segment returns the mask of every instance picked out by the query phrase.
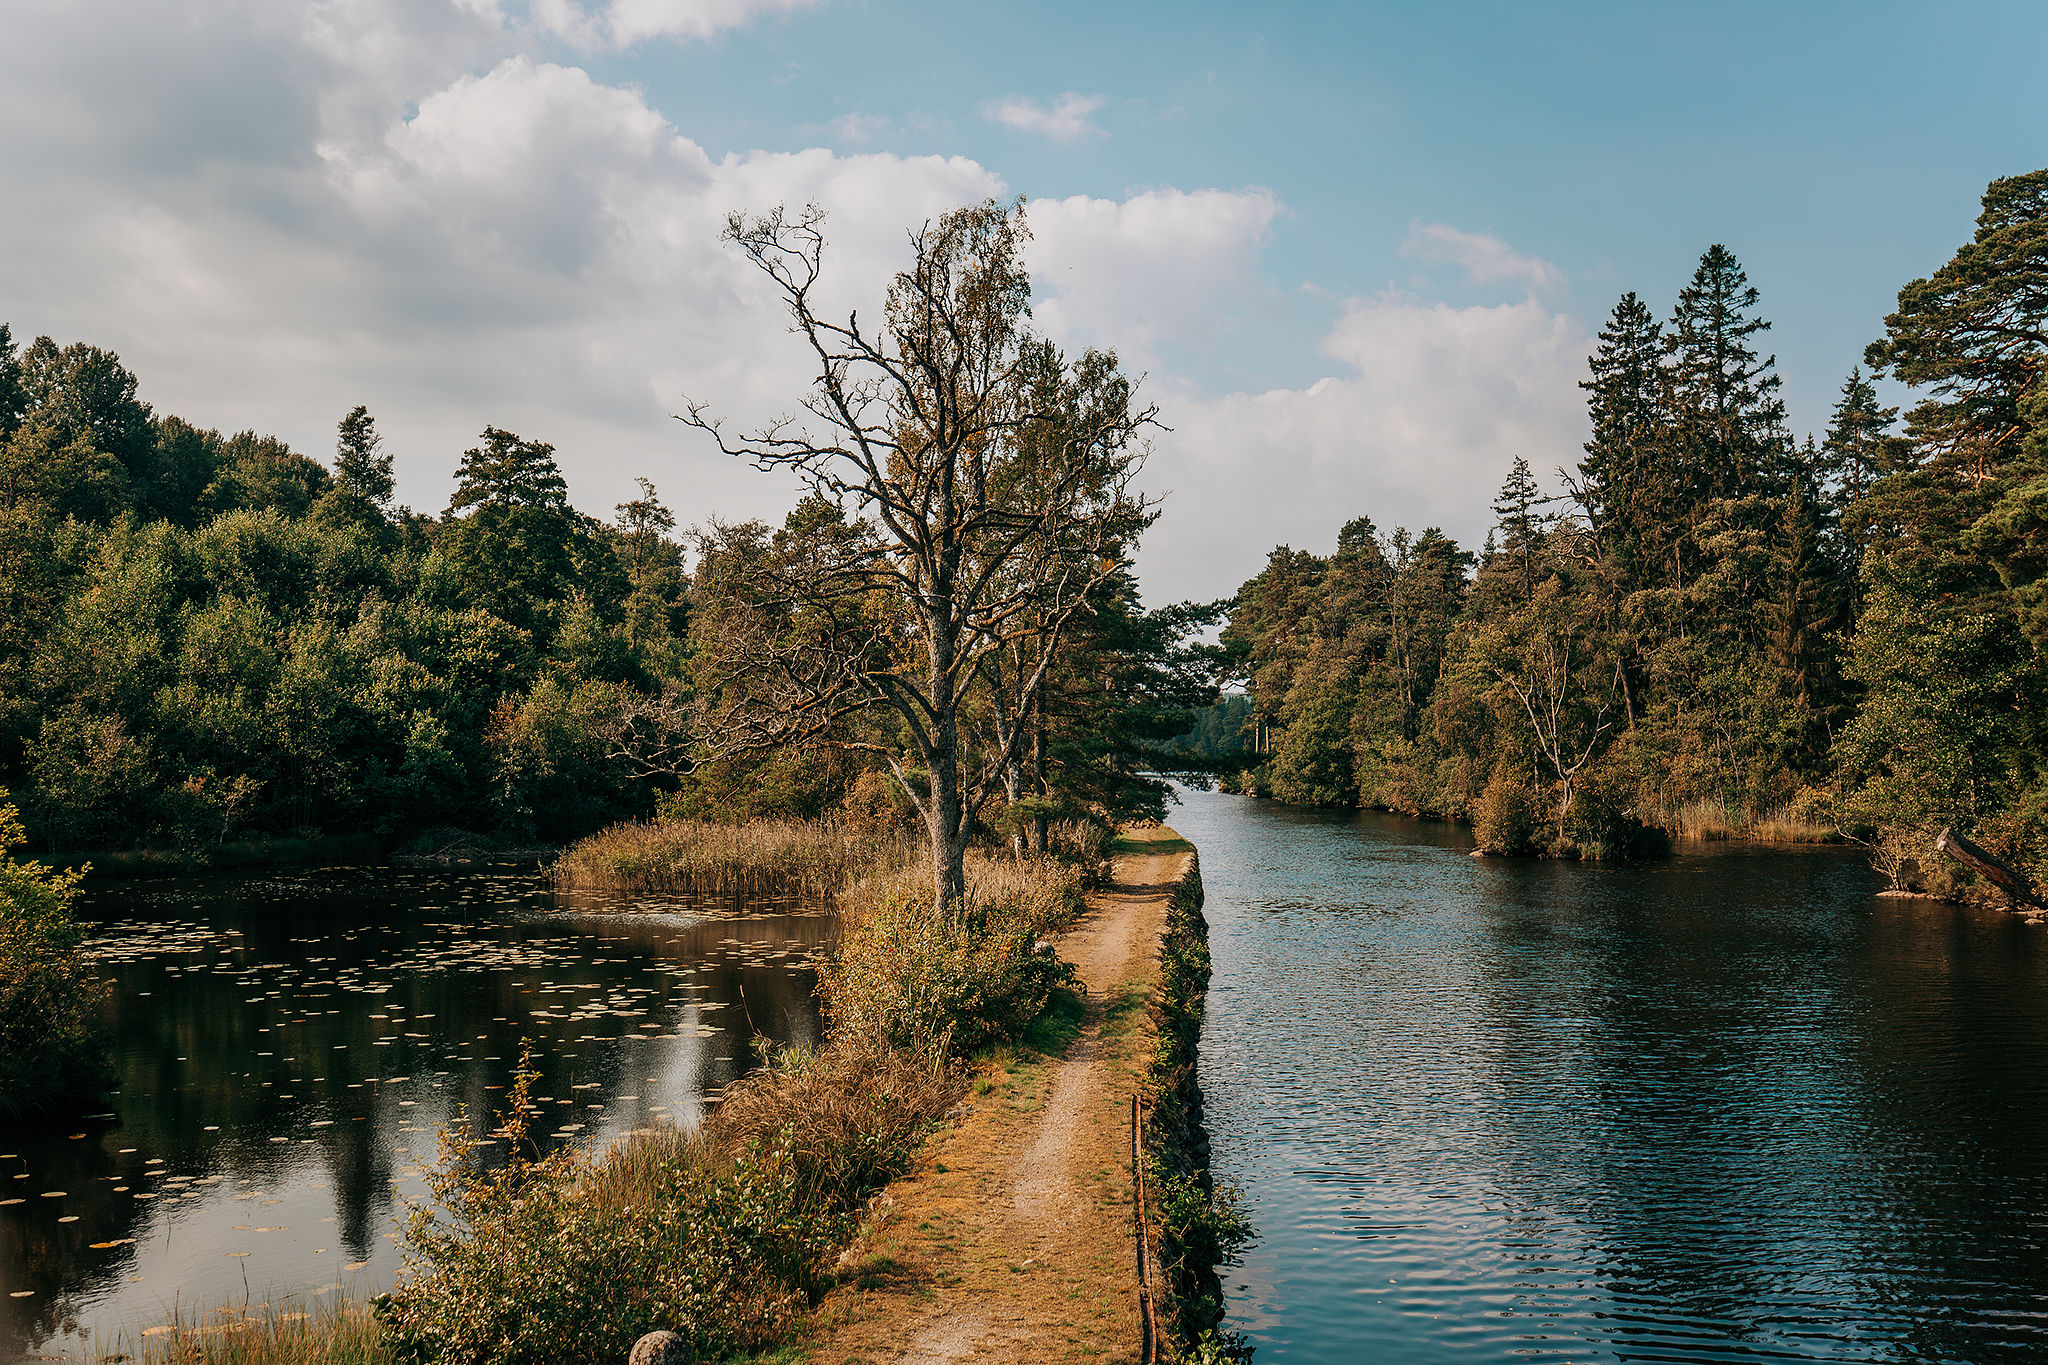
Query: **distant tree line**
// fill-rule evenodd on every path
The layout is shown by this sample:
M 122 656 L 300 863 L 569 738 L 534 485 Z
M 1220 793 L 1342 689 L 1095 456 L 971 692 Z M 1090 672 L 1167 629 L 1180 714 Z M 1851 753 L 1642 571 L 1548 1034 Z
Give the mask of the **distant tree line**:
M 153 411 L 113 352 L 40 338 L 23 347 L 0 325 L 0 788 L 11 789 L 33 848 L 47 856 L 148 846 L 200 858 L 223 841 L 298 834 L 375 833 L 396 844 L 429 826 L 453 825 L 519 842 L 567 840 L 619 820 L 660 814 L 725 820 L 834 812 L 876 821 L 910 820 L 932 797 L 932 765 L 909 720 L 869 705 L 840 707 L 767 744 L 728 743 L 709 720 L 774 689 L 774 671 L 732 671 L 770 636 L 801 645 L 833 599 L 794 602 L 787 585 L 822 565 L 878 573 L 890 566 L 858 505 L 809 496 L 780 525 L 711 523 L 695 554 L 649 480 L 607 522 L 575 510 L 552 446 L 490 425 L 461 459 L 447 508 L 434 517 L 394 505 L 393 459 L 364 407 L 344 415 L 327 465 L 250 430 L 229 436 Z M 1150 748 L 1185 729 L 1216 693 L 1202 654 L 1184 642 L 1205 620 L 1194 608 L 1143 609 L 1128 554 L 1149 518 L 1124 504 L 1104 534 L 1058 546 L 1085 575 L 998 563 L 1005 624 L 1062 614 L 1058 633 L 1008 631 L 979 672 L 961 672 L 953 717 L 958 761 L 1008 774 L 968 816 L 968 836 L 1027 838 L 1050 815 L 1090 812 L 1111 821 L 1163 811 L 1167 788 L 1148 772 Z M 1014 510 L 1048 462 L 1031 454 L 1092 402 L 1120 411 L 1128 391 L 1106 354 L 1070 366 L 1049 345 L 1013 331 L 1004 341 L 1023 378 L 1046 389 L 1034 419 L 1002 428 L 998 502 Z M 867 638 L 869 684 L 902 634 L 891 626 Z M 1004 662 L 1039 679 L 1021 694 Z M 966 553 L 992 564 L 986 535 Z
M 1601 331 L 1586 388 L 1592 433 L 1560 499 L 1545 498 L 1526 459 L 1517 459 L 1492 508 L 1496 528 L 1475 554 L 1436 531 L 1385 533 L 1364 517 L 1347 524 L 1327 557 L 1280 546 L 1236 598 L 1223 639 L 1249 701 L 1234 785 L 1296 802 L 1369 806 L 1472 819 L 1489 847 L 1599 857 L 1646 851 L 1705 806 L 1736 826 L 1766 820 L 1834 826 L 1871 842 L 1890 871 L 1943 890 L 1954 880 L 1929 847 L 1946 824 L 2037 870 L 2048 864 L 2048 780 L 2044 782 L 2048 617 L 2048 170 L 1991 183 L 1974 238 L 1933 276 L 1907 284 L 1864 364 L 1845 379 L 1824 440 L 1792 437 L 1755 287 L 1726 248 L 1711 246 L 1663 323 L 1633 292 L 1624 296 Z M 1880 405 L 1872 379 L 1889 375 L 1926 394 L 1904 417 Z

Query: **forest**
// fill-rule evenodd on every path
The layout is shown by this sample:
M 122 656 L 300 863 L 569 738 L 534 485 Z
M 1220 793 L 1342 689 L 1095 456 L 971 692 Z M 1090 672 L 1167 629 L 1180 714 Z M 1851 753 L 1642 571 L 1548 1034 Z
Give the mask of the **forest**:
M 999 351 L 1004 411 L 976 440 L 1003 451 L 958 541 L 916 572 L 989 585 L 960 609 L 969 665 L 944 697 L 922 695 L 895 641 L 917 632 L 870 604 L 917 599 L 894 565 L 928 553 L 897 525 L 891 469 L 925 458 L 924 447 L 834 462 L 888 436 L 849 408 L 851 444 L 734 446 L 698 408 L 684 418 L 731 453 L 796 469 L 813 491 L 779 525 L 679 521 L 642 478 L 639 495 L 601 521 L 572 507 L 554 448 L 489 424 L 461 459 L 446 508 L 432 516 L 395 505 L 393 467 L 370 413 L 346 413 L 328 463 L 243 430 L 233 436 L 155 413 L 115 354 L 0 331 L 0 766 L 35 850 L 62 863 L 96 850 L 200 860 L 235 840 L 371 835 L 390 846 L 427 826 L 459 826 L 510 842 L 562 842 L 633 817 L 735 819 L 839 813 L 865 821 L 917 822 L 941 837 L 1042 841 L 1046 822 L 1158 815 L 1166 770 L 1217 774 L 1232 791 L 1472 821 L 1485 849 L 1595 858 L 1655 855 L 1674 836 L 1852 837 L 1903 885 L 1948 893 L 1968 875 L 1928 852 L 1951 827 L 2039 871 L 2048 859 L 2048 171 L 1993 181 L 1974 238 L 1900 294 L 1820 435 L 1795 437 L 1758 291 L 1718 244 L 1702 256 L 1665 319 L 1633 292 L 1600 330 L 1585 385 L 1592 433 L 1559 495 L 1516 459 L 1492 504 L 1484 545 L 1348 522 L 1332 553 L 1278 547 L 1231 602 L 1146 610 L 1130 562 L 1158 507 L 1129 492 L 1149 412 L 1109 354 L 1067 357 L 1026 331 L 1030 280 L 1009 256 L 1027 236 L 1021 205 L 949 215 L 919 257 L 1009 261 Z M 800 302 L 823 239 L 809 220 L 734 221 L 728 236 Z M 917 281 L 899 276 L 890 319 L 909 395 L 940 390 L 913 375 Z M 798 316 L 827 351 L 883 356 L 858 334 Z M 976 778 L 935 822 L 935 767 Z M 1895 380 L 1917 399 L 1904 413 L 1880 403 L 1877 381 Z M 933 399 L 933 433 L 972 428 Z
M 1601 329 L 1585 387 L 1592 435 L 1556 496 L 1545 496 L 1528 459 L 1517 459 L 1491 506 L 1494 529 L 1475 551 L 1432 529 L 1383 531 L 1365 516 L 1345 524 L 1327 556 L 1280 546 L 1234 599 L 1223 643 L 1248 718 L 1229 786 L 1298 803 L 1357 805 L 1473 821 L 1483 849 L 1598 858 L 1657 854 L 1671 835 L 1854 838 L 1899 887 L 1954 895 L 1971 875 L 1932 851 L 1946 826 L 2038 875 L 2048 868 L 2048 774 L 2043 771 L 2048 620 L 2048 170 L 1992 182 L 1974 236 L 1930 276 L 1908 282 L 1860 365 L 1849 370 L 1822 439 L 1790 432 L 1759 293 L 1728 249 L 1710 246 L 1664 321 L 1631 291 Z M 1891 378 L 1917 398 L 1905 412 L 1880 404 L 1876 380 Z
M 64 865 L 137 848 L 170 863 L 204 863 L 226 847 L 365 836 L 390 849 L 433 827 L 463 828 L 509 844 L 562 843 L 623 820 L 659 815 L 720 820 L 840 813 L 863 821 L 915 823 L 936 763 L 915 722 L 880 705 L 917 670 L 903 661 L 903 622 L 835 606 L 889 587 L 857 487 L 808 496 L 779 526 L 717 522 L 686 531 L 649 480 L 606 521 L 575 510 L 553 446 L 488 424 L 461 459 L 446 507 L 434 516 L 395 505 L 393 458 L 364 406 L 342 415 L 327 464 L 251 430 L 228 435 L 152 410 L 116 354 L 86 343 L 19 342 L 0 325 L 0 769 L 36 854 Z M 1139 460 L 1129 386 L 1108 353 L 1069 358 L 1023 331 L 1029 279 L 1014 266 L 1007 322 L 983 335 L 990 384 L 1023 391 L 975 439 L 1000 444 L 996 495 L 955 545 L 949 573 L 979 570 L 995 588 L 963 606 L 949 643 L 967 652 L 951 722 L 959 741 L 948 770 L 984 776 L 961 836 L 1043 842 L 1046 822 L 1074 812 L 1113 820 L 1160 813 L 1167 797 L 1149 756 L 1217 696 L 1203 650 L 1188 641 L 1215 612 L 1143 608 L 1129 556 L 1153 512 L 1118 491 Z M 1022 210 L 984 206 L 949 216 L 918 248 L 956 273 L 1024 232 Z M 894 336 L 904 357 L 917 351 L 916 280 L 903 276 Z M 928 311 L 953 307 L 943 288 L 922 298 Z M 926 387 L 958 410 L 971 399 Z M 970 458 L 949 447 L 934 468 Z

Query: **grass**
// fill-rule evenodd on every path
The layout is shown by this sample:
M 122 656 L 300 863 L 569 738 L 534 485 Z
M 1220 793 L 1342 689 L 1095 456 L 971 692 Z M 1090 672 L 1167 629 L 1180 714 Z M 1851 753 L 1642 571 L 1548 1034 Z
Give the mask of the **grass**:
M 1784 803 L 1759 813 L 1718 799 L 1696 799 L 1677 806 L 1666 806 L 1649 814 L 1644 822 L 1667 831 L 1675 838 L 1709 842 L 1734 840 L 1812 844 L 1840 842 L 1842 836 L 1835 825 L 1815 818 L 1810 804 L 1801 802 Z
M 1113 854 L 1136 855 L 1160 855 L 1195 851 L 1195 847 L 1167 826 L 1160 825 L 1126 831 L 1117 835 L 1109 844 L 1109 852 Z
M 923 842 L 910 832 L 827 819 L 762 821 L 733 825 L 691 821 L 622 824 L 585 839 L 568 849 L 552 868 L 556 884 L 563 887 L 722 895 L 796 895 L 819 899 L 831 897 L 865 876 L 907 867 L 921 858 Z
M 114 1351 L 101 1353 L 99 1360 L 131 1360 L 143 1365 L 380 1365 L 392 1359 L 367 1304 L 337 1302 L 319 1306 L 301 1302 L 258 1307 L 226 1308 L 178 1314 L 170 1323 L 116 1339 Z

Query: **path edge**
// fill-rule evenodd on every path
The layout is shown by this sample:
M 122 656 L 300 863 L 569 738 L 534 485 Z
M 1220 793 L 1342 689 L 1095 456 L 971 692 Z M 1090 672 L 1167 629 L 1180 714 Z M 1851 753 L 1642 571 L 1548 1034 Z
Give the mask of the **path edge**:
M 1160 1269 L 1157 1306 L 1165 1360 L 1197 1360 L 1208 1358 L 1197 1342 L 1214 1334 L 1224 1315 L 1219 1267 L 1226 1249 L 1204 1231 L 1218 1213 L 1217 1190 L 1209 1171 L 1210 1149 L 1198 1076 L 1199 1045 L 1211 968 L 1199 851 L 1189 851 L 1184 871 L 1168 892 L 1165 929 L 1158 950 L 1159 978 L 1152 1006 L 1157 1039 L 1147 1084 L 1144 1147 L 1151 1170 L 1144 1186 L 1150 1236 L 1149 1255 Z M 1227 1192 L 1223 1205 L 1234 1210 L 1234 1195 Z

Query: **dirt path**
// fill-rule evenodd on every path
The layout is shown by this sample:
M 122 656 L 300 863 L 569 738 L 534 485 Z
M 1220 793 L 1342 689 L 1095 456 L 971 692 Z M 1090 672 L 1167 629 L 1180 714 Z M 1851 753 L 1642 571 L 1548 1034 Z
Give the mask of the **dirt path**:
M 931 1365 L 959 1361 L 1136 1361 L 1140 1336 L 1131 1228 L 1127 1106 L 1150 1061 L 1153 1032 L 1144 1009 L 1157 978 L 1157 955 L 1170 889 L 1185 870 L 1187 853 L 1135 853 L 1116 859 L 1114 888 L 1091 898 L 1091 910 L 1057 945 L 1087 986 L 1087 1009 L 1078 1035 L 1058 1059 L 1023 1057 L 984 1071 L 969 1098 L 970 1112 L 926 1147 L 919 1169 L 891 1189 L 877 1230 L 849 1256 L 857 1277 L 822 1304 L 807 1358 L 836 1365 Z M 1143 837 L 1179 843 L 1171 830 L 1158 829 Z

